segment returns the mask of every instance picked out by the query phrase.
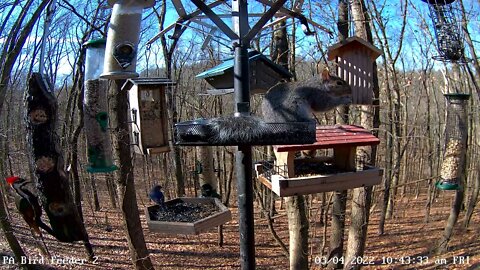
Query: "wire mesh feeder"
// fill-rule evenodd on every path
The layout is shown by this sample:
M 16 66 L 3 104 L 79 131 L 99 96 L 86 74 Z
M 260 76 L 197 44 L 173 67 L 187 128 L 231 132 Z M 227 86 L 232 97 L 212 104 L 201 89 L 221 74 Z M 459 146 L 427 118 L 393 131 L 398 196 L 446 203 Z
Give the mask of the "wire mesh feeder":
M 464 47 L 463 40 L 464 38 L 461 24 L 457 20 L 458 17 L 457 12 L 458 9 L 454 7 L 455 0 L 421 0 L 428 3 L 430 15 L 432 19 L 436 37 L 439 54 L 433 58 L 441 61 L 462 62 L 466 62 L 466 59 L 464 55 Z
M 437 188 L 444 190 L 455 190 L 459 189 L 459 183 L 464 171 L 467 145 L 468 125 L 466 106 L 470 95 L 468 94 L 445 94 L 447 101 L 447 110 L 445 134 L 445 148 L 443 162 L 441 167 L 440 178 L 436 184 Z
M 265 123 L 262 119 L 252 116 L 229 116 L 210 119 L 200 119 L 178 123 L 175 126 L 175 143 L 178 145 L 280 145 L 303 144 L 310 144 L 315 142 L 315 122 L 309 122 L 270 123 Z

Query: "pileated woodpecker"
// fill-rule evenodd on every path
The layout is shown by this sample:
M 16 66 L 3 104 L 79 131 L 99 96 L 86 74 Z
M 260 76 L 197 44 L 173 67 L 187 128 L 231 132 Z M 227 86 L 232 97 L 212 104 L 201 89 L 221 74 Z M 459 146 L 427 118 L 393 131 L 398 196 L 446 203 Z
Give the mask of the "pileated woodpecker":
M 54 235 L 52 229 L 45 224 L 41 219 L 42 210 L 39 204 L 37 196 L 34 195 L 34 188 L 33 183 L 22 178 L 14 176 L 6 178 L 7 183 L 13 188 L 14 192 L 15 203 L 18 211 L 19 211 L 23 218 L 29 226 L 32 232 L 38 234 L 36 235 L 43 236 L 39 228 L 41 228 L 48 232 L 49 234 Z

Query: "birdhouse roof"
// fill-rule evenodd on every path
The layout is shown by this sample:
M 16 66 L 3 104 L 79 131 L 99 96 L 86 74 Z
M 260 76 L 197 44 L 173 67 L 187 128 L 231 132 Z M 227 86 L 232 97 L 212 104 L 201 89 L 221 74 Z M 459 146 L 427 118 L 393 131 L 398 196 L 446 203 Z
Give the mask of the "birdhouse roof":
M 361 48 L 367 49 L 370 53 L 369 56 L 374 60 L 379 56 L 384 53 L 379 49 L 367 41 L 357 36 L 353 36 L 348 38 L 329 47 L 328 48 L 328 60 L 334 60 L 337 56 L 341 56 L 345 53 L 351 51 L 357 50 Z
M 275 63 L 264 55 L 256 51 L 253 50 L 249 52 L 249 63 L 255 61 L 261 61 L 285 78 L 290 78 L 294 76 L 287 70 L 281 66 Z M 233 69 L 234 65 L 234 57 L 227 59 L 222 63 L 212 68 L 201 73 L 196 76 L 198 78 L 203 78 L 203 79 L 217 76 L 225 74 L 227 70 Z
M 175 85 L 176 83 L 169 79 L 165 78 L 148 78 L 144 77 L 146 78 L 134 78 L 128 79 L 122 87 L 122 89 L 129 89 L 134 85 Z

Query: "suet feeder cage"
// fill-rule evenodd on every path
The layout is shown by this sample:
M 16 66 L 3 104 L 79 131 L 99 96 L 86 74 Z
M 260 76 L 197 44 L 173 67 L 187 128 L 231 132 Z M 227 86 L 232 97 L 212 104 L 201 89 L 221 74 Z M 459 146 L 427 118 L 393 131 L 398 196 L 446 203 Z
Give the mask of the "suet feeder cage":
M 333 45 L 328 48 L 328 61 L 335 61 L 336 71 L 338 76 L 348 82 L 352 89 L 352 104 L 363 104 L 368 105 L 372 104 L 373 94 L 373 65 L 376 59 L 382 54 L 381 50 L 361 38 L 354 36 Z
M 279 146 L 274 147 L 276 161 L 274 165 L 260 163 L 255 165 L 257 178 L 261 183 L 281 197 L 302 195 L 349 189 L 365 186 L 377 185 L 381 183 L 384 170 L 366 165 L 366 160 L 356 159 L 356 146 L 378 145 L 380 141 L 368 131 L 358 126 L 340 125 L 338 126 L 319 126 L 316 130 L 316 142 L 310 145 L 301 145 Z M 311 158 L 295 158 L 295 153 L 299 151 L 325 149 L 328 155 Z
M 262 54 L 256 51 L 249 51 L 249 76 L 250 90 L 251 94 L 258 94 L 265 93 L 272 87 L 282 80 L 288 80 L 294 76 L 291 73 L 283 67 L 275 63 Z M 213 90 L 208 90 L 207 93 L 214 95 L 216 94 L 233 93 L 234 71 L 234 59 L 231 58 L 226 60 L 221 64 L 201 73 L 196 76 L 198 78 L 202 78 L 215 89 Z
M 461 23 L 456 20 L 461 16 L 457 13 L 457 9 L 454 5 L 455 0 L 421 0 L 428 3 L 430 16 L 433 23 L 439 54 L 438 56 L 434 56 L 434 59 L 442 61 L 461 62 L 465 62 L 463 38 L 464 39 Z
M 138 77 L 139 75 L 136 71 L 136 64 L 138 45 L 140 33 L 142 14 L 144 8 L 151 7 L 155 4 L 155 0 L 109 0 L 108 3 L 113 8 L 108 30 L 107 37 L 106 51 L 104 63 L 104 69 L 101 77 L 105 79 L 124 79 Z
M 105 46 L 106 42 L 103 38 L 89 41 L 84 44 L 86 51 L 84 105 L 84 123 L 87 140 L 87 148 L 88 162 L 87 171 L 91 173 L 101 173 L 115 171 L 118 167 L 113 164 L 112 149 L 110 135 L 108 131 L 108 106 L 107 102 L 108 80 L 100 79 L 100 75 L 103 69 L 103 61 L 105 53 Z
M 174 235 L 178 234 L 195 235 L 213 228 L 224 224 L 232 219 L 230 210 L 216 198 L 192 198 L 182 197 L 165 202 L 166 208 L 161 210 L 159 205 L 147 207 L 145 211 L 148 229 L 152 232 Z
M 121 89 L 129 91 L 129 108 L 131 119 L 131 127 L 134 149 L 135 152 L 141 154 L 152 154 L 166 152 L 170 151 L 168 132 L 167 110 L 166 99 L 166 88 L 174 84 L 171 80 L 163 78 L 138 78 L 134 79 L 128 79 Z
M 467 111 L 466 107 L 470 94 L 445 94 L 447 101 L 447 110 L 445 133 L 445 144 L 444 155 L 440 173 L 440 178 L 436 185 L 438 189 L 447 190 L 455 190 L 459 188 L 464 171 L 467 146 L 468 126 Z

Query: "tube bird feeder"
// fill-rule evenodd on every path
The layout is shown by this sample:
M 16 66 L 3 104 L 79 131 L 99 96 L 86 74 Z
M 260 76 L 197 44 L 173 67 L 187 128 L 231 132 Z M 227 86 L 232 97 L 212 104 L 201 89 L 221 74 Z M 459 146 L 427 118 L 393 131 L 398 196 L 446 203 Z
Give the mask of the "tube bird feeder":
M 87 171 L 91 173 L 110 172 L 119 168 L 113 164 L 112 152 L 110 136 L 108 130 L 108 121 L 107 94 L 108 84 L 107 80 L 100 79 L 100 74 L 103 70 L 103 60 L 105 53 L 105 39 L 89 40 L 83 45 L 86 49 L 85 79 L 84 104 L 84 123 L 87 140 L 88 162 Z
M 436 184 L 437 188 L 444 190 L 455 190 L 459 189 L 465 166 L 466 154 L 467 146 L 468 126 L 467 112 L 466 108 L 467 102 L 470 96 L 469 94 L 445 94 L 447 101 L 447 109 L 445 135 L 445 147 L 444 156 L 441 168 L 439 181 Z
M 142 15 L 143 9 L 155 5 L 155 0 L 109 0 L 108 3 L 112 8 L 112 12 L 107 37 L 106 51 L 104 63 L 104 69 L 101 77 L 105 79 L 126 79 L 140 76 L 136 71 L 136 61 Z

